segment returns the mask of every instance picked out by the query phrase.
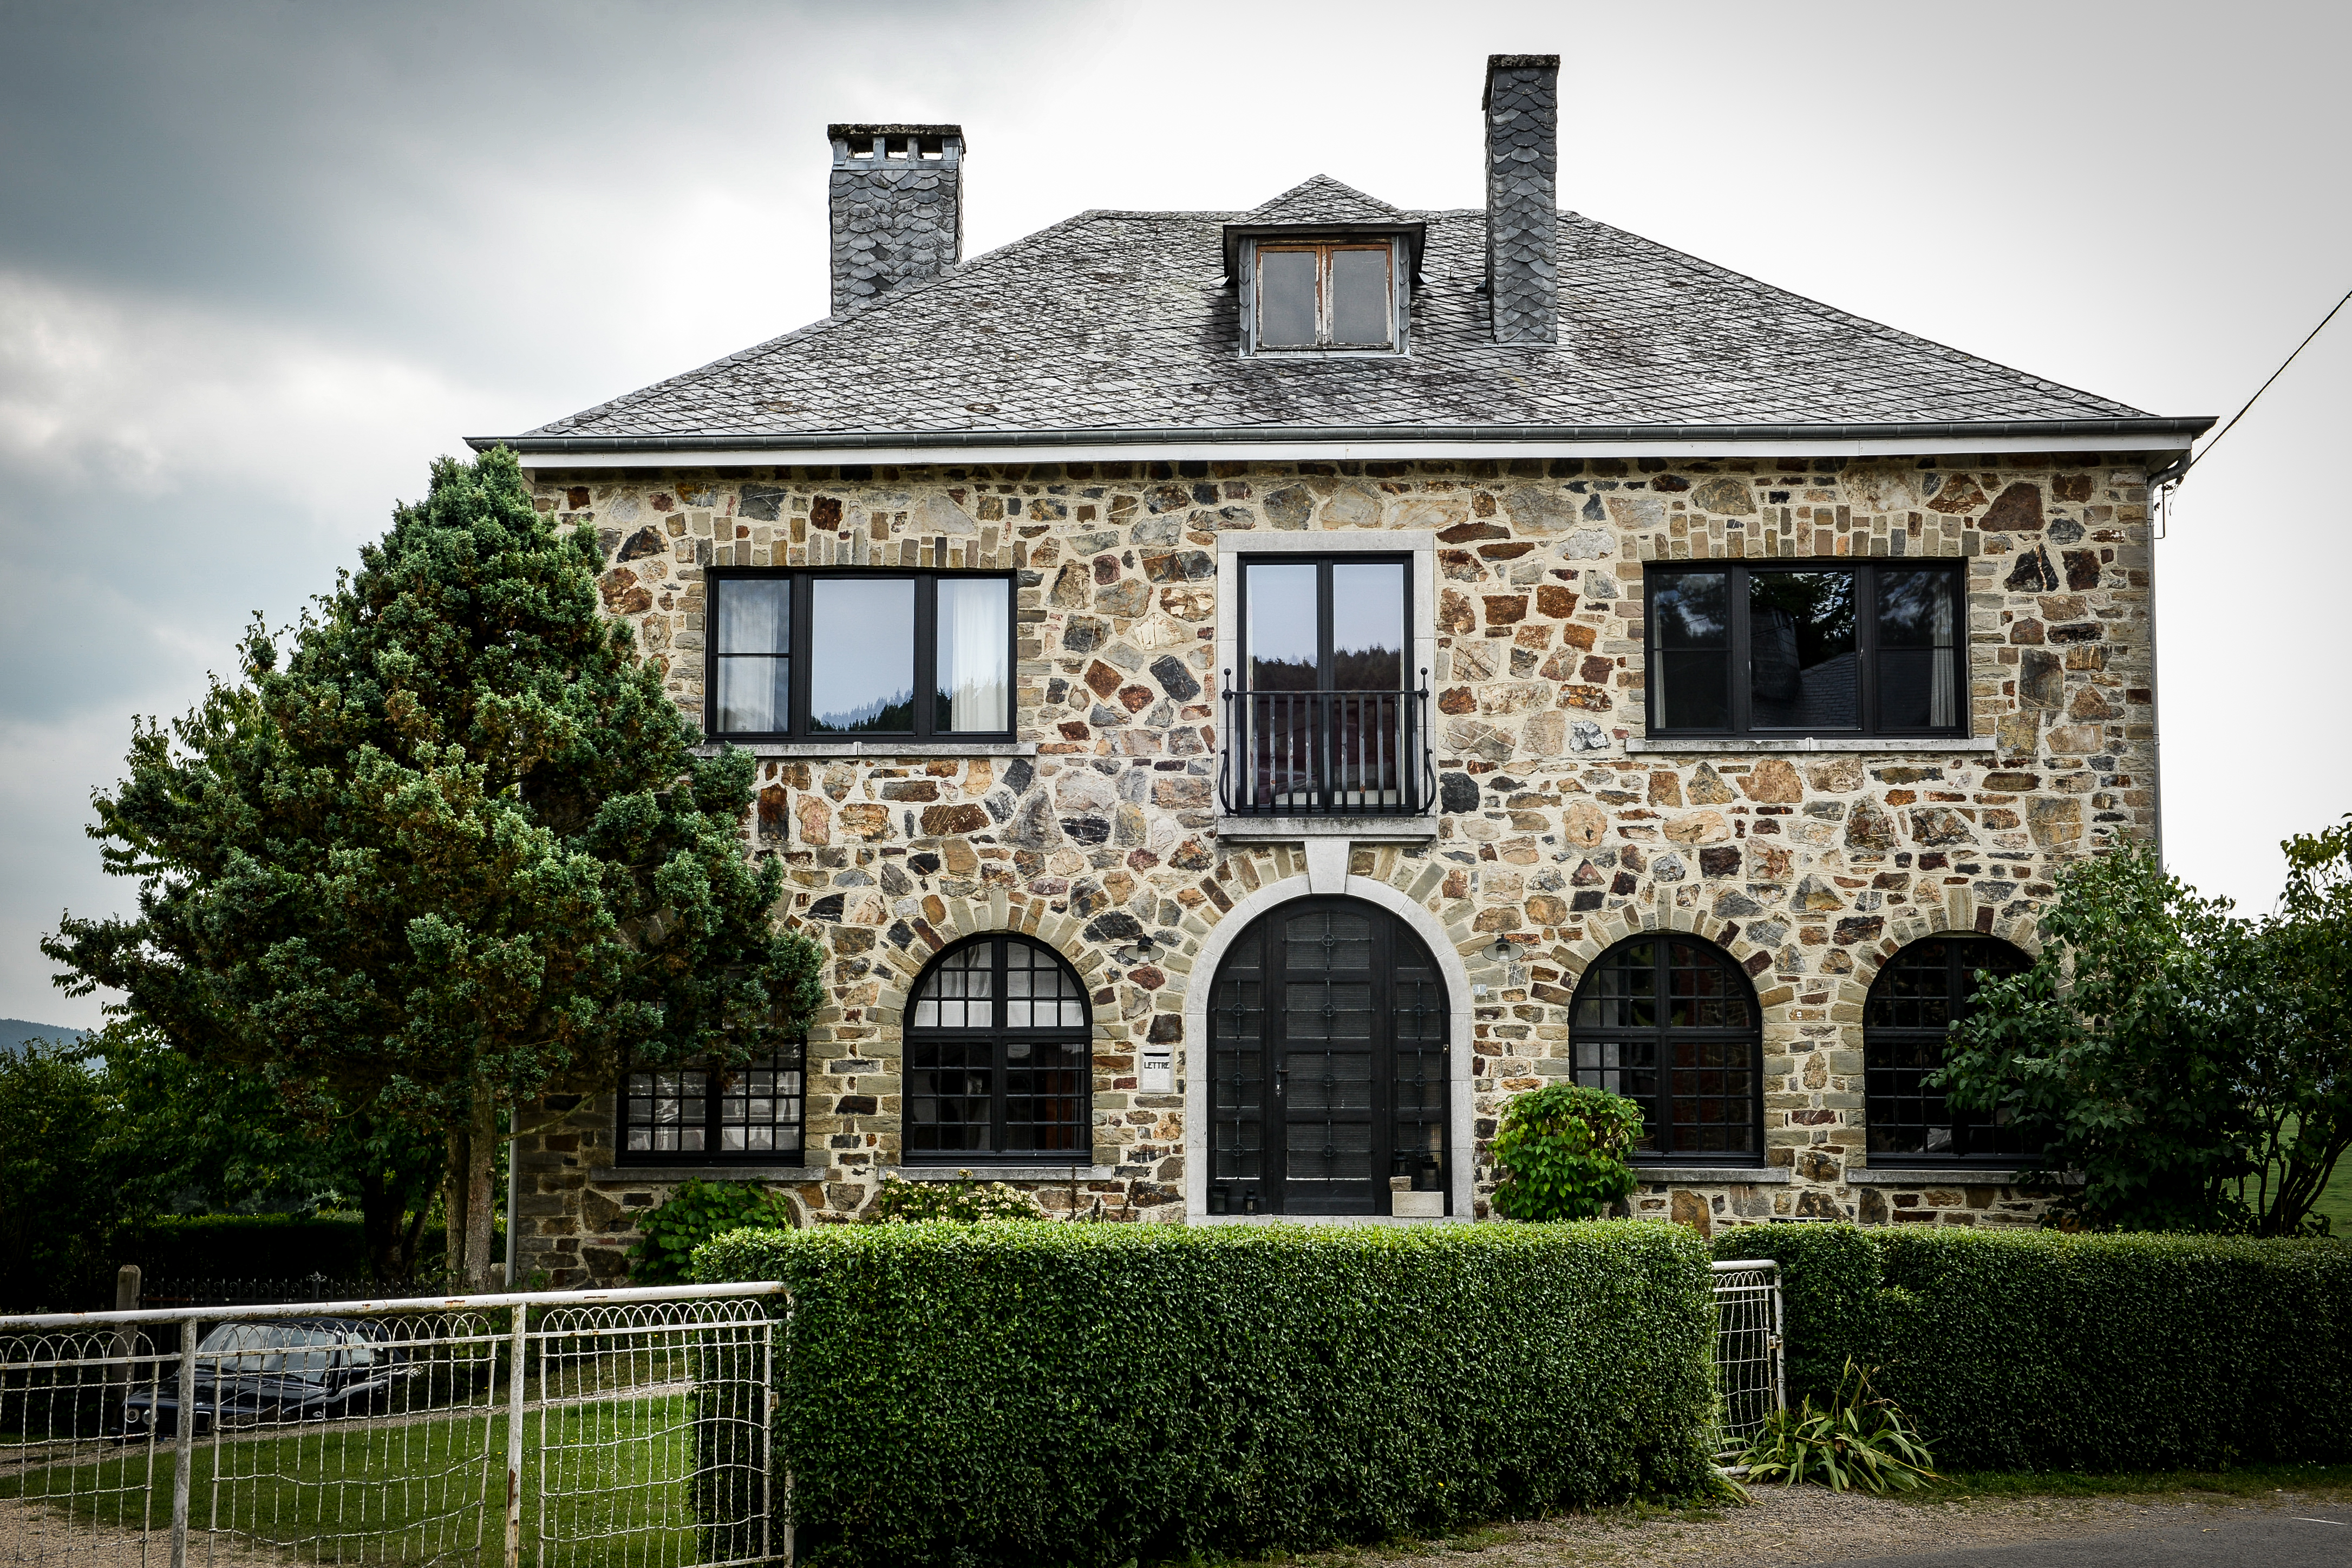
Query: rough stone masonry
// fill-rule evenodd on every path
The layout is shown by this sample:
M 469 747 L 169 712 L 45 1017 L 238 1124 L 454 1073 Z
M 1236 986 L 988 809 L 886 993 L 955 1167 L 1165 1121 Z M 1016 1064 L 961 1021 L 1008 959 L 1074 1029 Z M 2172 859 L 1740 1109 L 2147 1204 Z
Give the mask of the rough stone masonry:
M 1664 926 L 1704 934 L 1746 967 L 1764 1007 L 1768 1171 L 1643 1186 L 1630 1211 L 1710 1228 L 1780 1215 L 1959 1225 L 2031 1224 L 2042 1201 L 2001 1185 L 1864 1184 L 1862 1005 L 1877 965 L 1906 942 L 1944 930 L 1996 933 L 2032 951 L 2036 913 L 2067 860 L 2153 832 L 2153 737 L 2147 478 L 2140 460 L 2083 455 L 1972 458 L 1372 462 L 642 470 L 644 477 L 541 475 L 537 505 L 601 542 L 604 605 L 635 629 L 684 713 L 701 717 L 707 565 L 949 564 L 1018 571 L 1018 755 L 765 758 L 749 843 L 789 868 L 785 919 L 825 945 L 830 1003 L 810 1033 L 806 1168 L 787 1189 L 810 1220 L 856 1216 L 898 1155 L 899 1024 L 908 985 L 929 953 L 964 932 L 1009 927 L 1036 933 L 1072 960 L 1094 994 L 1094 1178 L 1033 1184 L 1049 1207 L 1101 1201 L 1113 1217 L 1182 1216 L 1182 1096 L 1139 1093 L 1136 1052 L 1148 1041 L 1184 1049 L 1182 1004 L 1203 939 L 1250 889 L 1303 869 L 1299 846 L 1220 843 L 1215 800 L 1219 671 L 1213 668 L 1217 544 L 1235 532 L 1434 531 L 1438 542 L 1433 722 L 1444 806 L 1433 842 L 1354 848 L 1351 873 L 1390 884 L 1440 921 L 1486 993 L 1475 1014 L 1477 1212 L 1492 1187 L 1486 1146 L 1507 1097 L 1569 1073 L 1569 1004 L 1582 968 L 1620 936 Z M 1652 561 L 1864 555 L 1966 560 L 1970 712 L 1979 749 L 1809 752 L 1643 751 L 1643 572 Z M 613 1169 L 609 1096 L 555 1099 L 553 1129 L 521 1140 L 519 1268 L 564 1285 L 620 1275 L 634 1210 L 658 1201 L 665 1182 Z M 1487 956 L 1502 934 L 1519 956 Z

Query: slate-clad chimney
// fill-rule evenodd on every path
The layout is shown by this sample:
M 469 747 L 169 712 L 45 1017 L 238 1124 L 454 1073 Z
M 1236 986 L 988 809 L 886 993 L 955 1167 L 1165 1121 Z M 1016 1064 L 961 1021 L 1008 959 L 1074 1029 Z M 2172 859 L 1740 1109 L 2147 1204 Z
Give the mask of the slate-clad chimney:
M 926 279 L 960 261 L 962 237 L 961 184 L 963 135 L 958 125 L 834 124 L 827 129 L 834 154 L 829 193 L 831 236 L 831 313 L 835 315 L 894 288 Z
M 1486 115 L 1487 243 L 1487 283 L 1494 338 L 1499 343 L 1551 347 L 1557 340 L 1557 55 L 1490 55 L 1482 105 Z

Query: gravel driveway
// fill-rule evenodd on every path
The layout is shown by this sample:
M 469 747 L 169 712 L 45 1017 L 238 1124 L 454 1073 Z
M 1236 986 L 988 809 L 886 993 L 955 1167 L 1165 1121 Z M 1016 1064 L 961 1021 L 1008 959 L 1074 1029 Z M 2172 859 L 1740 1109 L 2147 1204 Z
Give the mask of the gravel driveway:
M 1580 1515 L 1531 1524 L 1501 1526 L 1454 1542 L 1433 1542 L 1408 1550 L 1369 1550 L 1304 1560 L 1329 1567 L 1465 1562 L 1473 1556 L 1482 1568 L 1760 1568 L 1871 1560 L 2030 1542 L 2079 1541 L 2125 1532 L 2315 1514 L 2349 1517 L 2333 1491 L 2323 1495 L 2278 1493 L 2261 1500 L 2209 1494 L 2140 1497 L 1984 1499 L 1916 1502 L 1832 1492 L 1819 1486 L 1756 1488 L 1753 1505 L 1662 1515 L 1633 1522 L 1615 1515 Z

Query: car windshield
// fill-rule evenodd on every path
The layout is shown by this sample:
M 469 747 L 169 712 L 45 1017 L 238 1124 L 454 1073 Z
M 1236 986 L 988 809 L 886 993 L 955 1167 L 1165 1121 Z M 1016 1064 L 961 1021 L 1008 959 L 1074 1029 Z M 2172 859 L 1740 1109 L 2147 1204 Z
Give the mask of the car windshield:
M 319 1380 L 335 1364 L 335 1351 L 352 1337 L 343 1331 L 291 1324 L 231 1323 L 216 1325 L 199 1342 L 200 1371 L 216 1368 L 221 1374 L 278 1373 Z

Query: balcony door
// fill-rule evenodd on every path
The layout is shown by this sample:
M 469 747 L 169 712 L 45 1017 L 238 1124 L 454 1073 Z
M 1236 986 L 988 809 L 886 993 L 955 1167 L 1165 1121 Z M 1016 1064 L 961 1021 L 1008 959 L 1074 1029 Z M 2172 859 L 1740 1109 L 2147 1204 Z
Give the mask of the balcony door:
M 1355 899 L 1319 897 L 1288 902 L 1257 919 L 1227 951 L 1214 980 L 1210 1012 L 1209 1114 L 1212 1144 L 1207 1209 L 1213 1214 L 1392 1215 L 1395 1181 L 1416 1192 L 1448 1192 L 1446 1128 L 1449 1016 L 1444 983 L 1426 946 L 1386 909 Z
M 1406 557 L 1349 555 L 1244 560 L 1241 563 L 1242 676 L 1229 728 L 1240 765 L 1228 784 L 1229 810 L 1266 815 L 1398 813 L 1418 809 L 1419 713 L 1409 689 L 1410 563 Z

